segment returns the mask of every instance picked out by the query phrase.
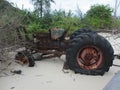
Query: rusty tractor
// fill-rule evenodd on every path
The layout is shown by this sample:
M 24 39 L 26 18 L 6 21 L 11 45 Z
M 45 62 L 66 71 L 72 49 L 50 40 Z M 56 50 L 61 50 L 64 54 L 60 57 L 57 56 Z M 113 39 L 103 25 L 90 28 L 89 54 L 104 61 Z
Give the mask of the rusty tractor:
M 19 60 L 23 61 L 24 63 L 28 62 L 29 64 L 29 66 L 34 66 L 35 62 L 34 64 L 35 59 L 32 55 L 36 53 L 40 53 L 39 59 L 42 59 L 52 57 L 59 57 L 63 54 L 66 54 L 66 60 L 63 67 L 65 69 L 70 69 L 74 71 L 75 73 L 79 73 L 89 75 L 104 75 L 105 72 L 108 72 L 113 63 L 114 57 L 114 51 L 110 43 L 103 37 L 99 35 L 95 32 L 91 30 L 85 29 L 81 29 L 74 32 L 70 37 L 66 37 L 67 31 L 61 28 L 55 28 L 50 30 L 46 33 L 35 33 L 30 36 L 28 36 L 28 34 L 27 30 L 23 27 L 19 27 L 18 29 L 17 27 L 17 32 L 19 40 L 21 40 L 21 45 L 24 45 L 26 49 L 23 51 L 18 52 L 17 56 L 16 54 L 16 59 Z M 23 41 L 22 43 L 23 37 L 23 33 L 24 31 L 25 42 Z M 23 30 L 22 34 L 19 33 Z M 32 40 L 31 38 L 32 36 Z M 26 62 L 25 60 L 26 58 Z

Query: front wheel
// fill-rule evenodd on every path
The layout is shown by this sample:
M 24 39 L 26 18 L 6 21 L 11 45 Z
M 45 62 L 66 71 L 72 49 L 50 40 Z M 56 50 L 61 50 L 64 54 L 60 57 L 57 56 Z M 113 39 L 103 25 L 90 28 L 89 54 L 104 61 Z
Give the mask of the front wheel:
M 32 56 L 27 50 L 22 51 L 19 52 L 15 55 L 15 59 L 19 61 L 17 62 L 22 62 L 24 64 L 28 64 L 29 67 L 33 67 L 35 64 L 34 58 Z
M 66 62 L 68 65 L 70 69 L 71 69 L 77 73 L 85 74 L 90 75 L 102 75 L 109 70 L 110 66 L 112 66 L 113 61 L 114 57 L 113 53 L 114 53 L 113 49 L 109 42 L 104 38 L 101 36 L 97 34 L 89 33 L 84 34 L 86 33 L 79 35 L 75 38 L 70 41 L 69 48 L 67 50 L 66 58 L 67 62 Z

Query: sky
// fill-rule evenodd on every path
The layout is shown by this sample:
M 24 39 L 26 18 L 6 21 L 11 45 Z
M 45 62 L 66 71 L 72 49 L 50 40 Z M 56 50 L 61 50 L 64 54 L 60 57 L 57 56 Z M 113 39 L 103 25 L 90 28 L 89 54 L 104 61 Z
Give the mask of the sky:
M 87 13 L 85 12 L 88 11 L 92 5 L 97 4 L 99 4 L 108 5 L 113 8 L 115 7 L 115 0 L 53 0 L 56 2 L 51 4 L 51 8 L 52 10 L 57 9 L 57 10 L 61 9 L 67 11 L 71 10 L 72 12 L 76 12 L 77 8 L 78 5 L 80 9 L 83 13 Z M 27 9 L 31 11 L 33 10 L 33 6 L 31 0 L 6 0 L 13 3 L 14 3 L 14 5 L 20 8 L 21 10 L 23 6 L 24 9 Z M 117 14 L 119 17 L 120 15 L 119 13 L 120 9 L 119 7 Z M 117 0 L 119 1 L 120 1 L 120 0 Z

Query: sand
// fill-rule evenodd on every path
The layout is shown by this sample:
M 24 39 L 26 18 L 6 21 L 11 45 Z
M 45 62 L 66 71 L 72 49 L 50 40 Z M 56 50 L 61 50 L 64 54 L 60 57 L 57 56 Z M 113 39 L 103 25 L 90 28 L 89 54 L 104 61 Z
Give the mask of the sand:
M 3 71 L 0 78 L 0 90 L 12 90 L 10 89 L 17 90 L 102 90 L 105 86 L 115 74 L 116 73 L 119 71 L 119 67 L 112 66 L 110 69 L 110 71 L 104 74 L 106 75 L 102 76 L 94 76 L 86 75 L 76 74 L 72 71 L 70 69 L 69 73 L 65 73 L 62 71 L 63 63 L 64 61 L 58 58 L 51 58 L 53 59 L 48 59 L 40 61 L 36 61 L 36 63 L 35 67 L 32 67 L 22 66 L 18 64 L 13 62 L 6 71 Z M 22 70 L 22 74 L 21 75 L 17 74 L 13 75 L 13 74 L 9 72 L 12 70 Z M 120 64 L 120 62 L 119 60 L 115 60 L 115 63 Z

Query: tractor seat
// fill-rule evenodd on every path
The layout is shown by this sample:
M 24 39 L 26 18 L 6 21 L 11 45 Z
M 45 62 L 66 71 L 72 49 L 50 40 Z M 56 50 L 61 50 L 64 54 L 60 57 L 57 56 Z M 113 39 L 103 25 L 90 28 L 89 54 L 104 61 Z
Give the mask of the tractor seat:
M 59 40 L 64 39 L 65 36 L 67 32 L 65 32 L 67 31 L 61 28 L 52 28 L 54 29 L 50 29 L 51 39 L 56 40 L 61 39 Z

